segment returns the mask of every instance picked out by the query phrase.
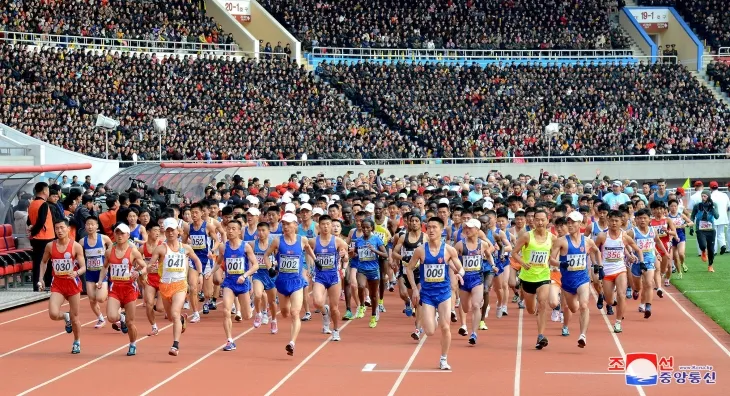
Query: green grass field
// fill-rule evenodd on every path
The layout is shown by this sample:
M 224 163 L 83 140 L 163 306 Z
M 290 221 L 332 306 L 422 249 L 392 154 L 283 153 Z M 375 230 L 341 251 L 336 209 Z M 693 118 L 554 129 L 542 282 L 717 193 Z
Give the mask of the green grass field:
M 690 271 L 684 274 L 683 279 L 672 278 L 673 285 L 727 332 L 730 333 L 730 295 L 727 291 L 730 284 L 730 268 L 727 264 L 730 252 L 722 256 L 716 256 L 713 266 L 716 272 L 710 274 L 707 270 L 707 264 L 698 256 L 695 238 L 687 235 L 686 250 L 686 263 Z

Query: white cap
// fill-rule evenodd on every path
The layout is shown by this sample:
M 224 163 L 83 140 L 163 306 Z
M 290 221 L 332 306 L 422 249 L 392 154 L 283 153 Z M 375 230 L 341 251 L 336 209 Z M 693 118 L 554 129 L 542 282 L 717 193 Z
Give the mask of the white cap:
M 305 203 L 300 206 L 300 210 L 306 210 L 311 211 L 313 210 L 312 206 L 308 203 Z
M 294 223 L 298 223 L 298 219 L 296 215 L 292 213 L 285 213 L 281 220 L 283 222 Z
M 335 201 L 340 200 L 340 199 L 339 195 L 335 194 L 334 193 L 331 197 L 331 201 Z
M 612 186 L 621 187 L 623 186 L 622 182 L 618 180 L 617 180 L 612 183 Z
M 583 215 L 577 211 L 573 211 L 566 217 L 571 220 L 575 222 L 582 222 L 583 220 Z
M 480 228 L 481 226 L 481 222 L 477 219 L 472 218 L 472 219 L 469 220 L 463 225 L 469 228 Z
M 439 200 L 439 204 L 449 204 L 450 202 L 448 198 L 442 198 Z
M 402 199 L 407 198 L 407 195 L 404 193 L 400 193 L 398 196 L 399 199 Z
M 286 191 L 282 196 L 282 198 L 287 197 L 290 199 L 293 198 L 293 194 L 288 191 Z
M 324 215 L 324 210 L 319 207 L 317 207 L 313 209 L 313 215 Z
M 290 204 L 292 201 L 290 196 L 284 195 L 280 200 L 281 203 Z
M 311 198 L 307 193 L 299 195 L 299 198 L 300 202 L 305 203 L 307 203 Z
M 248 201 L 252 204 L 257 205 L 261 204 L 260 203 L 259 199 L 255 196 L 247 196 L 246 199 Z
M 365 206 L 364 211 L 371 213 L 375 213 L 374 212 L 375 207 L 373 203 L 370 203 Z
M 248 209 L 247 214 L 249 214 L 253 216 L 260 216 L 261 213 L 259 209 L 253 207 Z
M 290 202 L 285 205 L 285 213 L 294 213 L 296 212 L 296 208 L 294 204 Z
M 489 210 L 493 209 L 494 205 L 494 203 L 492 199 L 490 197 L 489 199 L 485 199 L 485 201 L 483 204 L 483 209 Z
M 130 234 L 130 229 L 128 225 L 123 223 L 121 223 L 115 228 L 115 232 L 118 230 L 124 233 L 129 234 Z
M 177 229 L 178 227 L 178 222 L 173 218 L 166 218 L 163 222 L 163 230 L 166 230 L 171 228 L 173 229 Z

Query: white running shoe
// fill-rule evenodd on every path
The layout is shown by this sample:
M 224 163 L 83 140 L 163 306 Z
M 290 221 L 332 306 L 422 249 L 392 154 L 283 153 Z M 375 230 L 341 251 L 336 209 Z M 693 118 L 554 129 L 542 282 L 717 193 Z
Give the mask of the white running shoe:
M 332 341 L 341 341 L 340 334 L 338 330 L 333 330 L 332 333 Z
M 188 301 L 186 300 L 184 304 L 184 305 L 183 309 L 187 310 L 190 309 L 190 306 Z
M 508 316 L 508 307 L 507 305 L 503 305 L 501 308 L 502 314 L 504 316 Z
M 365 299 L 364 304 L 366 307 L 370 307 L 372 303 L 370 298 L 368 295 Z
M 553 309 L 551 315 L 551 321 L 554 322 L 559 322 L 560 320 L 560 311 L 558 310 Z
M 496 318 L 500 319 L 503 315 L 504 311 L 502 308 L 503 307 L 498 307 L 496 314 Z M 489 308 L 488 307 L 487 314 L 489 310 Z M 486 319 L 486 316 L 485 317 Z
M 269 318 L 268 314 L 264 312 L 262 319 L 262 324 L 265 325 L 269 323 Z
M 194 312 L 189 321 L 189 323 L 196 323 L 200 322 L 201 319 L 199 314 L 198 312 Z
M 328 305 L 325 305 L 324 308 L 322 315 L 323 323 L 323 333 L 326 334 L 331 334 L 330 328 L 329 327 L 331 318 L 330 317 L 330 309 Z
M 443 358 L 443 356 L 440 360 L 439 366 L 441 370 L 451 370 L 451 368 L 447 362 L 446 358 Z
M 564 313 L 562 312 L 561 311 L 559 315 L 560 323 L 564 323 Z

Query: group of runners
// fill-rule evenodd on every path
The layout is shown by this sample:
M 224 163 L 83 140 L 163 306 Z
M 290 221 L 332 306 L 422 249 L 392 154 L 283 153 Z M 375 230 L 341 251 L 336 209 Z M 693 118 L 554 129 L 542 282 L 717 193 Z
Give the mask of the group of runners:
M 714 215 L 706 211 L 690 214 L 675 194 L 653 195 L 648 206 L 640 197 L 623 194 L 621 182 L 615 182 L 613 194 L 580 196 L 567 190 L 554 202 L 553 192 L 521 175 L 506 191 L 472 197 L 456 183 L 432 184 L 427 174 L 423 186 L 383 193 L 364 183 L 350 191 L 321 188 L 297 191 L 296 185 L 268 196 L 265 190 L 234 203 L 218 201 L 225 185 L 206 189 L 206 198 L 183 209 L 172 205 L 156 220 L 116 224 L 112 239 L 100 233 L 96 217 L 86 219 L 87 236 L 77 243 L 70 239 L 66 220 L 54 223 L 57 239 L 47 246 L 41 265 L 42 274 L 49 262 L 53 273 L 48 315 L 54 320 L 64 320 L 66 331 L 75 335 L 71 353 L 80 353 L 80 295 L 84 276 L 91 309 L 98 318 L 96 329 L 111 321 L 113 328 L 129 335 L 128 356 L 137 354 L 136 302 L 142 295 L 151 336 L 158 335 L 157 314 L 162 313 L 173 325 L 173 342 L 168 354 L 178 356 L 181 333 L 211 310 L 224 310 L 225 351 L 235 351 L 231 322 L 253 319 L 254 328 L 269 324 L 272 335 L 278 333 L 277 317 L 290 319 L 290 336 L 284 350 L 293 356 L 302 321 L 312 320 L 310 301 L 322 318 L 322 332 L 340 342 L 342 321 L 363 318 L 370 307 L 369 327 L 376 328 L 385 307 L 385 290 L 397 291 L 404 304 L 403 313 L 414 320 L 413 340 L 441 332 L 440 369 L 450 370 L 447 357 L 451 342 L 450 321 L 459 324 L 458 333 L 475 346 L 479 331 L 488 330 L 486 320 L 493 304 L 498 319 L 508 314 L 509 301 L 537 317 L 536 349 L 548 347 L 547 320 L 562 321 L 562 336 L 569 336 L 572 314 L 579 314 L 578 348 L 586 348 L 591 288 L 596 295 L 597 308 L 614 317 L 613 332 L 620 333 L 628 299 L 640 300 L 639 310 L 647 320 L 653 314 L 652 301 L 655 294 L 661 299 L 674 271 L 685 272 L 685 227 L 706 227 Z M 480 187 L 485 182 L 477 180 L 471 182 L 471 192 Z M 60 311 L 65 299 L 69 302 L 69 312 Z M 106 300 L 106 319 L 98 305 Z M 345 311 L 339 312 L 342 299 Z

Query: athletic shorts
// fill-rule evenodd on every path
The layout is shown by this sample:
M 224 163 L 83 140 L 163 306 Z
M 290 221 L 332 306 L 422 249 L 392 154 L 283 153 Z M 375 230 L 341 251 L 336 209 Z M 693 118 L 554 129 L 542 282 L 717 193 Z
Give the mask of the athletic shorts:
M 679 229 L 677 229 L 677 239 L 672 238 L 672 246 L 677 246 L 682 242 L 686 242 L 686 235 L 684 227 Z
M 414 280 L 417 287 L 420 283 L 420 270 L 416 269 L 413 273 Z M 403 278 L 405 287 L 410 290 L 410 289 L 414 289 L 413 288 L 409 281 L 407 276 L 403 273 Z
M 558 271 L 551 271 L 550 275 L 551 279 L 551 281 L 559 286 L 561 286 L 562 280 L 562 276 L 560 272 Z
M 488 276 L 492 272 L 485 272 L 477 274 L 469 275 L 468 274 L 464 276 L 464 285 L 459 285 L 459 289 L 466 292 L 471 292 L 474 287 L 485 284 L 483 277 Z
M 101 271 L 89 271 L 87 270 L 84 275 L 85 279 L 86 282 L 97 283 L 99 282 L 99 279 Z M 107 274 L 104 279 L 103 282 L 108 282 L 108 271 Z
M 608 275 L 607 273 L 604 277 L 604 281 L 613 282 L 620 276 L 618 275 L 625 274 L 627 270 L 623 270 L 619 272 L 614 274 Z
M 326 271 L 319 271 L 315 274 L 314 279 L 314 283 L 320 283 L 327 289 L 340 283 L 340 278 L 338 270 L 328 270 Z
M 577 271 L 574 273 L 570 273 L 563 274 L 562 279 L 562 283 L 561 288 L 566 292 L 575 295 L 579 287 L 584 284 L 590 283 L 590 277 L 587 271 Z
M 147 274 L 147 285 L 148 285 L 159 291 L 160 285 L 160 275 L 157 273 L 150 273 L 152 274 Z
M 369 282 L 370 281 L 379 280 L 380 278 L 380 270 L 378 269 L 371 270 L 358 268 L 358 272 L 359 274 L 363 274 Z
M 510 261 L 510 267 L 517 271 L 521 270 L 521 264 L 515 261 Z
M 631 265 L 631 272 L 633 276 L 637 277 L 641 277 L 642 273 L 643 273 L 642 268 L 644 271 L 651 270 L 656 270 L 655 263 L 651 262 L 639 263 L 638 262 Z
M 251 290 L 251 283 L 249 279 L 245 279 L 245 281 L 241 284 L 237 283 L 240 276 L 234 275 L 225 278 L 222 283 L 221 287 L 225 289 L 229 289 L 235 294 L 233 295 L 237 297 L 242 294 L 247 293 Z
M 536 294 L 539 287 L 550 284 L 553 282 L 551 280 L 547 280 L 535 282 L 531 282 L 523 280 L 520 280 L 521 288 L 525 293 L 532 294 Z
M 291 296 L 294 293 L 306 287 L 303 277 L 297 276 L 292 278 L 288 277 L 285 278 L 280 275 L 275 279 L 275 285 L 278 292 L 279 293 L 287 297 Z
M 662 244 L 663 244 L 666 251 L 669 252 L 670 248 L 671 242 L 668 238 L 667 240 L 661 240 Z M 667 255 L 661 252 L 657 249 L 657 255 L 664 257 Z
M 109 288 L 109 298 L 117 299 L 122 307 L 137 300 L 139 295 L 139 290 L 137 284 L 137 282 L 125 283 L 112 282 Z
M 160 296 L 166 300 L 170 301 L 175 294 L 180 293 L 187 293 L 188 289 L 188 284 L 186 280 L 181 280 L 176 282 L 168 283 L 159 283 L 159 288 Z
M 440 304 L 447 301 L 451 298 L 451 291 L 446 291 L 442 293 L 424 293 L 422 289 L 420 296 L 420 305 L 427 305 L 432 306 L 437 309 Z
M 265 291 L 270 290 L 276 288 L 275 282 L 275 278 L 271 278 L 269 274 L 267 269 L 262 270 L 260 269 L 252 275 L 252 280 L 260 282 L 263 286 Z
M 72 278 L 53 278 L 51 284 L 51 293 L 57 293 L 63 295 L 66 299 L 82 292 L 83 287 L 79 278 Z
M 201 262 L 202 266 L 203 274 L 206 275 L 211 272 L 213 267 L 213 263 L 207 256 L 203 257 L 198 256 L 198 257 Z M 195 265 L 192 260 L 188 258 L 189 264 L 190 269 L 197 271 Z

